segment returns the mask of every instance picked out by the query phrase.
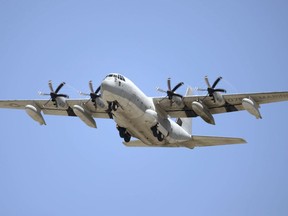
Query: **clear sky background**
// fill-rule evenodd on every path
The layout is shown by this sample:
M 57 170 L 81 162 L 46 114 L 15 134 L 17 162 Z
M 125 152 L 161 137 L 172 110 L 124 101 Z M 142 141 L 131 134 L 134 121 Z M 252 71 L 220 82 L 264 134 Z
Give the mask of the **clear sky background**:
M 288 102 L 262 105 L 263 120 L 257 120 L 246 112 L 219 115 L 215 116 L 216 126 L 208 125 L 198 118 L 193 121 L 193 133 L 201 135 L 231 136 L 242 137 L 248 141 L 248 145 L 236 145 L 193 149 L 130 148 L 124 147 L 112 120 L 97 120 L 98 129 L 91 129 L 76 118 L 45 116 L 48 126 L 40 126 L 29 118 L 24 111 L 0 109 L 0 215 L 6 216 L 97 215 L 240 215 L 288 215 L 288 144 L 287 140 Z M 171 76 L 173 84 L 183 81 L 193 87 L 205 87 L 204 76 L 208 74 L 212 83 L 220 74 L 225 79 L 219 85 L 231 93 L 288 90 L 287 78 L 288 66 L 288 4 L 285 0 L 213 1 L 156 0 L 134 1 L 29 1 L 0 0 L 0 99 L 44 99 L 36 92 L 48 90 L 48 80 L 54 80 L 54 87 L 64 80 L 67 84 L 62 90 L 73 98 L 80 98 L 76 90 L 88 91 L 88 81 L 93 80 L 96 87 L 109 72 L 118 72 L 131 79 L 149 96 L 160 96 L 155 87 L 166 88 L 166 79 Z M 179 93 L 184 93 L 186 88 L 182 87 Z

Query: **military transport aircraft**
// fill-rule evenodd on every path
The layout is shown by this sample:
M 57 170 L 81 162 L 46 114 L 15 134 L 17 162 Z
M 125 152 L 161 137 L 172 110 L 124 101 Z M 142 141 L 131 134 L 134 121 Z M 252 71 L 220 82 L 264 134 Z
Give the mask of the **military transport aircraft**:
M 94 118 L 104 118 L 113 119 L 119 132 L 120 137 L 124 139 L 123 143 L 127 146 L 168 147 L 186 147 L 191 149 L 195 147 L 247 143 L 244 139 L 238 138 L 222 137 L 200 136 L 192 135 L 192 118 L 199 117 L 209 124 L 216 124 L 213 115 L 216 114 L 246 110 L 258 119 L 262 118 L 259 109 L 261 104 L 283 101 L 288 101 L 288 91 L 280 92 L 255 93 L 235 94 L 221 94 L 226 93 L 226 89 L 216 88 L 222 77 L 218 77 L 215 82 L 211 85 L 207 76 L 205 78 L 207 95 L 192 95 L 192 88 L 188 87 L 185 95 L 181 95 L 175 92 L 183 85 L 182 81 L 172 88 L 170 77 L 167 82 L 168 90 L 157 89 L 167 95 L 160 97 L 148 97 L 131 81 L 127 78 L 119 74 L 111 73 L 104 78 L 100 85 L 95 91 L 91 80 L 89 83 L 91 94 L 83 94 L 90 96 L 90 98 L 78 99 L 69 99 L 68 95 L 59 92 L 66 83 L 63 82 L 54 90 L 51 80 L 48 84 L 50 90 L 49 94 L 41 93 L 39 94 L 51 96 L 49 100 L 4 100 L 0 101 L 0 108 L 4 108 L 21 109 L 25 110 L 30 117 L 41 125 L 47 125 L 42 114 L 58 115 L 78 117 L 87 125 L 94 128 L 97 127 Z M 137 138 L 131 140 L 131 136 Z M 172 119 L 176 117 L 176 121 Z

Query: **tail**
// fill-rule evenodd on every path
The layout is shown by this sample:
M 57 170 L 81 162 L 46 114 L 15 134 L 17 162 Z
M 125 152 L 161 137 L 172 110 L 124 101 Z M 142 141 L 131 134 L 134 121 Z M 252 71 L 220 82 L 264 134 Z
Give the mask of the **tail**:
M 177 124 L 181 126 L 186 132 L 192 135 L 192 118 L 178 118 L 176 122 L 177 122 Z M 186 91 L 185 96 L 191 96 L 193 95 L 193 91 L 191 87 L 188 87 Z

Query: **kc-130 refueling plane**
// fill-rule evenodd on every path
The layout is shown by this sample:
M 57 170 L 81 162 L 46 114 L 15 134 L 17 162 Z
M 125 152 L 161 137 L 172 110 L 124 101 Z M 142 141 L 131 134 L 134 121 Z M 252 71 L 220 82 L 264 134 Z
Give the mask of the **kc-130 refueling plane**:
M 192 118 L 200 116 L 205 122 L 215 125 L 215 121 L 213 115 L 216 114 L 246 110 L 258 119 L 262 118 L 259 109 L 261 104 L 270 103 L 288 100 L 288 91 L 280 92 L 255 93 L 235 94 L 221 94 L 226 93 L 226 89 L 216 88 L 222 77 L 218 77 L 215 82 L 211 85 L 207 77 L 205 77 L 207 95 L 192 95 L 192 88 L 188 87 L 185 95 L 181 95 L 175 92 L 183 85 L 182 81 L 172 88 L 170 77 L 167 82 L 168 90 L 157 89 L 167 95 L 163 97 L 148 97 L 131 81 L 127 78 L 119 74 L 111 73 L 105 77 L 100 86 L 94 91 L 92 81 L 89 82 L 90 94 L 83 94 L 90 96 L 90 99 L 69 99 L 68 95 L 59 93 L 59 92 L 66 83 L 62 83 L 54 90 L 51 80 L 48 84 L 50 90 L 49 94 L 39 93 L 43 95 L 51 96 L 49 100 L 4 100 L 0 101 L 0 108 L 24 109 L 30 117 L 41 125 L 47 125 L 42 114 L 58 115 L 79 117 L 85 124 L 96 129 L 97 126 L 94 118 L 106 118 L 115 120 L 120 137 L 124 139 L 123 143 L 127 146 L 166 147 L 184 147 L 191 148 L 203 146 L 209 146 L 246 143 L 244 139 L 238 138 L 222 137 L 200 136 L 192 135 Z M 137 138 L 131 140 L 131 136 Z M 175 121 L 170 118 L 177 118 Z

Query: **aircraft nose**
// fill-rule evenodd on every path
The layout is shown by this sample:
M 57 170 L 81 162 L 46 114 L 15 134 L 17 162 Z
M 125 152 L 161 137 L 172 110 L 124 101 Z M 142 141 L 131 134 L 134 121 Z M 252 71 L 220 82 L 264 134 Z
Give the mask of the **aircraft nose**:
M 101 89 L 102 91 L 109 90 L 111 88 L 112 84 L 111 80 L 110 80 L 106 78 L 106 79 L 103 80 L 101 84 Z
M 103 98 L 107 101 L 113 101 L 114 99 L 113 95 L 113 91 L 114 81 L 108 78 L 107 78 L 103 80 L 101 84 L 101 94 Z

